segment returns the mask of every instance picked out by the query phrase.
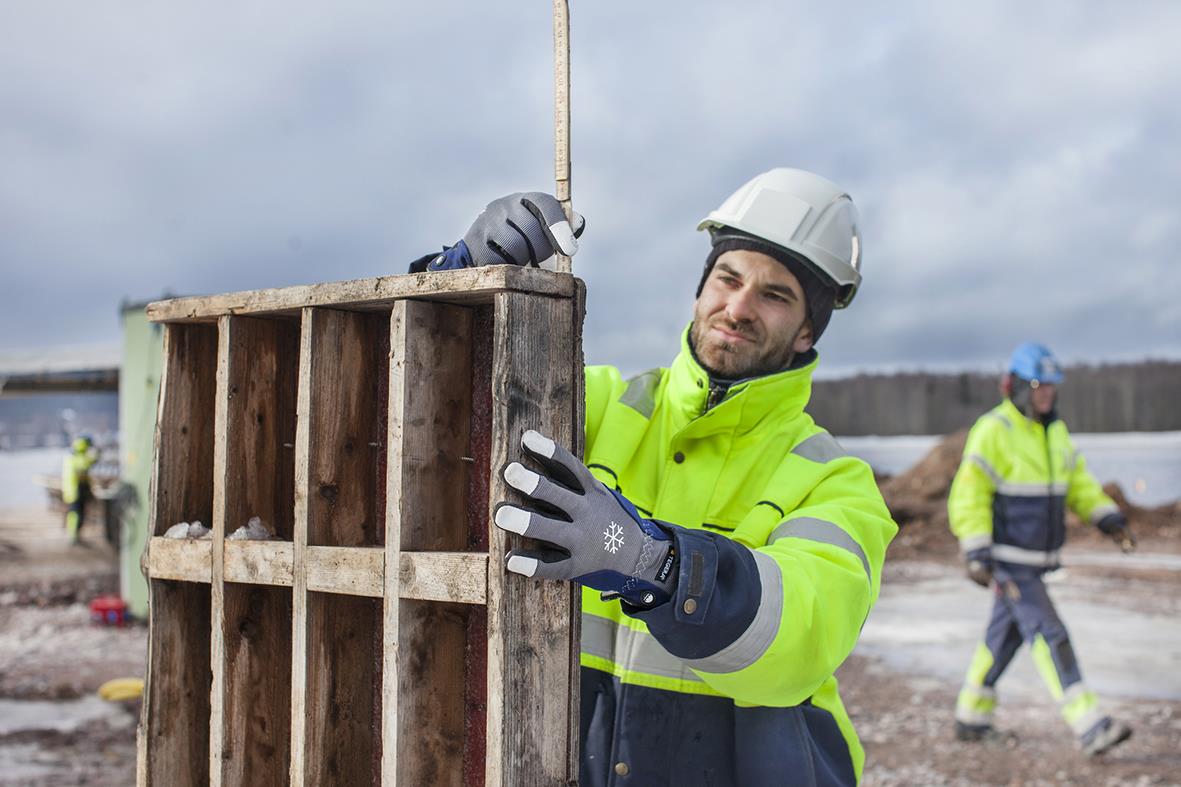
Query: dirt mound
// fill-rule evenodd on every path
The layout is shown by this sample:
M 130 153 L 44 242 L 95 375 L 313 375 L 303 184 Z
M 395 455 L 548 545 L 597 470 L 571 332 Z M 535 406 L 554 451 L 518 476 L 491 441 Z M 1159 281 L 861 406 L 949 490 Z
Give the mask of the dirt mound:
M 958 543 L 948 528 L 947 499 L 952 481 L 961 461 L 968 430 L 961 430 L 943 439 L 925 456 L 907 471 L 896 476 L 881 479 L 879 485 L 886 502 L 901 530 L 889 548 L 889 557 L 950 559 L 958 556 Z M 1181 551 L 1181 501 L 1155 508 L 1144 508 L 1130 503 L 1117 483 L 1106 483 L 1103 489 L 1116 503 L 1127 518 L 1137 540 L 1152 543 L 1152 548 L 1170 551 Z M 1103 542 L 1108 538 L 1093 527 L 1084 527 L 1073 515 L 1068 514 L 1068 539 L 1073 540 Z

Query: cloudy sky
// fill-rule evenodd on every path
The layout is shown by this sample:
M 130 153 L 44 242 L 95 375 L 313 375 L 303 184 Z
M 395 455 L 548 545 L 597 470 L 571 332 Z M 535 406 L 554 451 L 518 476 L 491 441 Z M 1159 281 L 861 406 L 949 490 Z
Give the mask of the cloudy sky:
M 888 368 L 995 368 L 1018 340 L 1037 337 L 1070 362 L 1181 356 L 1181 2 L 1028 2 L 867 4 L 572 1 L 574 204 L 589 220 L 575 269 L 589 284 L 586 358 L 633 371 L 668 362 L 675 350 L 708 245 L 695 223 L 752 174 L 786 164 L 820 171 L 850 190 L 864 222 L 865 283 L 851 310 L 837 314 L 819 346 L 829 373 Z M 545 0 L 398 2 L 41 2 L 0 3 L 0 351 L 118 340 L 118 303 L 175 293 L 209 293 L 399 273 L 410 259 L 457 239 L 487 201 L 510 191 L 552 188 L 552 8 Z

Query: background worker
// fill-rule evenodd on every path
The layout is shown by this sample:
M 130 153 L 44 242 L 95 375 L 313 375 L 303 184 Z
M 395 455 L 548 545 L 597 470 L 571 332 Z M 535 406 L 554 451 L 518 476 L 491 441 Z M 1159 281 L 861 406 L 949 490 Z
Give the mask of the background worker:
M 62 472 L 62 499 L 67 508 L 65 518 L 66 528 L 71 544 L 80 544 L 80 529 L 85 519 L 86 506 L 92 496 L 89 471 L 97 460 L 97 454 L 93 448 L 93 440 L 87 435 L 81 435 L 73 441 L 70 453 L 63 459 Z
M 846 454 L 804 411 L 818 357 L 814 347 L 834 310 L 850 304 L 861 280 L 857 215 L 850 197 L 829 181 L 801 170 L 776 169 L 752 179 L 700 224 L 712 241 L 689 324 L 672 365 L 626 379 L 612 367 L 590 367 L 586 374 L 586 463 L 542 434 L 525 432 L 522 459 L 504 470 L 506 481 L 526 497 L 499 505 L 494 522 L 503 529 L 536 540 L 510 552 L 506 567 L 525 576 L 576 581 L 582 585 L 581 783 L 587 787 L 611 785 L 711 785 L 854 784 L 860 777 L 864 755 L 839 697 L 833 673 L 849 654 L 878 593 L 884 552 L 896 529 L 867 464 Z M 576 234 L 551 196 L 516 194 L 491 203 L 458 245 L 415 264 L 415 271 L 505 262 L 542 263 L 556 250 L 573 254 Z
M 1088 470 L 1056 410 L 1057 387 L 1064 379 L 1059 365 L 1048 349 L 1035 343 L 1024 343 L 1014 351 L 1002 383 L 1003 402 L 980 418 L 971 429 L 949 497 L 949 525 L 960 541 L 970 579 L 983 586 L 993 585 L 996 597 L 984 640 L 978 646 L 956 705 L 956 733 L 961 740 L 979 740 L 990 735 L 996 702 L 995 685 L 1023 641 L 1028 643 L 1038 670 L 1087 756 L 1099 754 L 1129 738 L 1132 730 L 1100 712 L 1096 695 L 1085 684 L 1065 626 L 1058 616 L 1041 577 L 1059 566 L 1059 551 L 1065 540 L 1065 510 L 1068 506 L 1081 520 L 1091 523 L 1129 550 L 1135 546 L 1125 519 Z

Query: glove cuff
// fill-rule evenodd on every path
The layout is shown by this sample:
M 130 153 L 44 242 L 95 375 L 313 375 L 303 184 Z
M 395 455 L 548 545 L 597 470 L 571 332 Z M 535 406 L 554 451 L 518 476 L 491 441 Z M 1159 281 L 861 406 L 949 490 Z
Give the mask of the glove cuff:
M 446 248 L 426 265 L 426 271 L 436 271 L 451 270 L 474 267 L 468 245 L 461 239 L 456 245 Z
M 980 547 L 966 551 L 964 554 L 965 561 L 970 562 L 988 563 L 992 562 L 991 546 L 986 547 Z
M 677 552 L 673 541 L 655 538 L 644 527 L 644 540 L 635 572 L 623 583 L 618 595 L 625 603 L 640 609 L 649 609 L 668 602 L 674 594 L 677 582 Z
M 1106 535 L 1113 535 L 1125 529 L 1126 527 L 1126 520 L 1122 513 L 1116 512 L 1112 512 L 1101 518 L 1096 524 L 1097 528 Z

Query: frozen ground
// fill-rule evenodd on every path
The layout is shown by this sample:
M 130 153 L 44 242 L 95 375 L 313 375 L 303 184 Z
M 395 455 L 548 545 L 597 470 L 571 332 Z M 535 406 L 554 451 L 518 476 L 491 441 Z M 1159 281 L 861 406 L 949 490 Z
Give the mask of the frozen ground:
M 32 479 L 34 475 L 58 475 L 61 471 L 62 462 L 65 452 L 59 448 L 44 448 L 13 451 L 0 451 L 0 509 L 14 509 L 44 506 L 47 496 L 44 489 L 34 484 Z
M 1158 588 L 1173 579 L 1175 591 L 1181 590 L 1181 555 L 1122 555 L 1113 549 L 1110 553 L 1085 552 L 1085 565 L 1051 574 L 1048 582 L 1059 613 L 1069 630 L 1087 683 L 1101 696 L 1181 701 L 1181 593 L 1159 593 Z M 887 584 L 863 631 L 857 651 L 900 670 L 945 679 L 958 686 L 986 624 L 993 602 L 992 593 L 967 581 L 956 565 L 922 564 L 917 577 Z M 1027 650 L 1023 648 L 1000 683 L 1002 694 L 1040 702 L 1048 696 L 1035 671 Z
M 1119 484 L 1130 502 L 1148 508 L 1181 499 L 1181 431 L 1168 432 L 1084 433 L 1072 435 L 1075 443 L 1087 460 L 1089 468 L 1102 483 L 1113 481 Z M 845 450 L 868 461 L 879 473 L 894 475 L 904 472 L 942 440 L 943 436 L 838 437 Z

